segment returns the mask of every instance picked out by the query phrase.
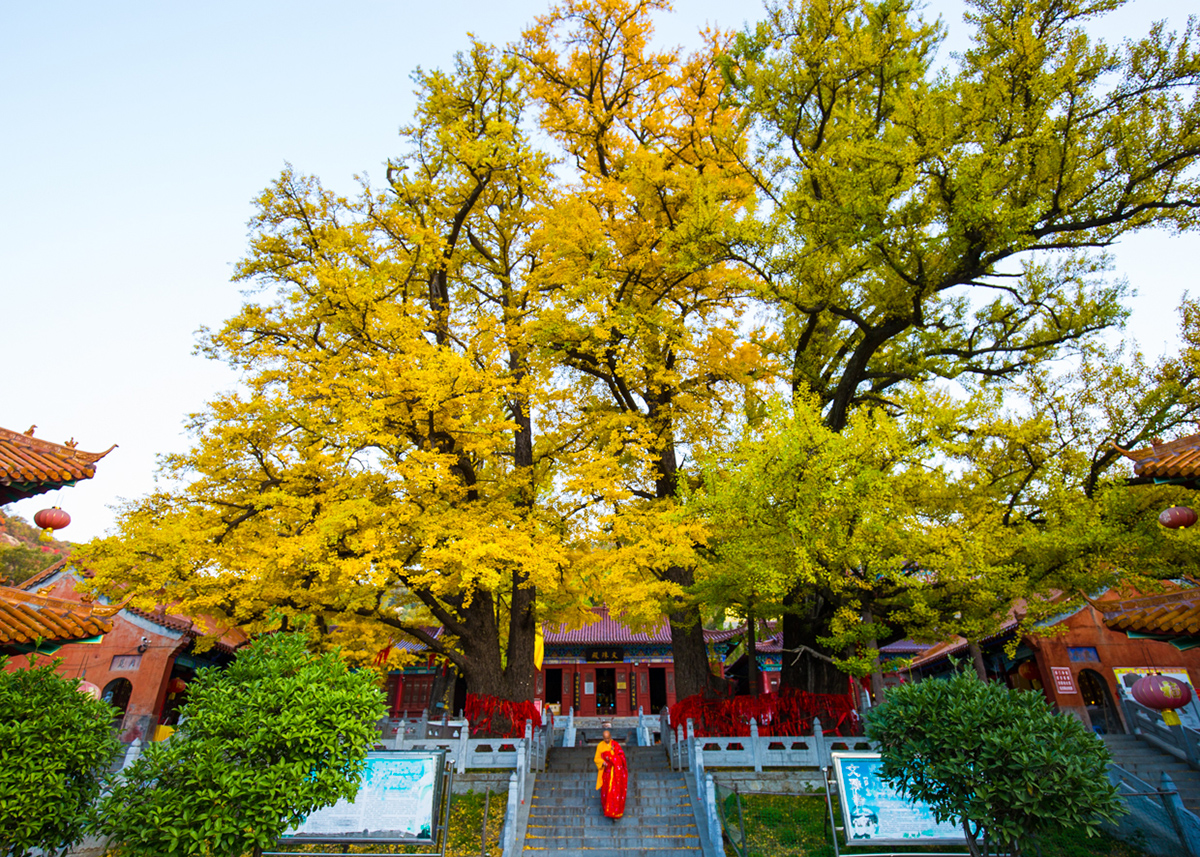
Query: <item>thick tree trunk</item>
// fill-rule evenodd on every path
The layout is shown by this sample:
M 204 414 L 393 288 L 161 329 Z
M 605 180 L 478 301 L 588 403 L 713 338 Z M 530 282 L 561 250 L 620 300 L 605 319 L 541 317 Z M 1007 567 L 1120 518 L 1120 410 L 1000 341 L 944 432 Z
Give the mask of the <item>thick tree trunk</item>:
M 783 614 L 783 661 L 781 671 L 781 683 L 794 689 L 812 693 L 845 695 L 848 687 L 848 676 L 836 668 L 830 659 L 838 653 L 829 650 L 816 639 L 826 626 L 822 600 L 806 604 L 805 594 L 794 591 L 784 598 L 784 604 L 788 611 Z
M 709 684 L 710 672 L 702 625 L 696 607 L 689 610 L 669 614 L 672 643 L 676 700 L 705 692 Z
M 507 659 L 507 692 L 504 697 L 514 701 L 533 700 L 535 692 L 535 673 L 534 654 L 537 626 L 536 589 L 530 585 L 526 574 L 518 568 L 512 572 L 512 590 L 510 596 Z M 516 467 L 515 479 L 519 480 L 519 505 L 526 516 L 531 515 L 534 502 L 533 477 L 534 470 L 533 435 L 530 414 L 526 403 L 520 400 L 509 403 L 517 427 L 514 433 L 514 463 Z M 525 377 L 525 359 L 523 354 L 514 352 L 510 357 L 510 367 L 519 382 Z
M 492 593 L 480 591 L 475 594 L 470 606 L 460 611 L 463 621 L 463 630 L 459 637 L 459 647 L 462 653 L 462 668 L 468 693 L 509 698 L 507 677 L 502 661 L 500 643 Z

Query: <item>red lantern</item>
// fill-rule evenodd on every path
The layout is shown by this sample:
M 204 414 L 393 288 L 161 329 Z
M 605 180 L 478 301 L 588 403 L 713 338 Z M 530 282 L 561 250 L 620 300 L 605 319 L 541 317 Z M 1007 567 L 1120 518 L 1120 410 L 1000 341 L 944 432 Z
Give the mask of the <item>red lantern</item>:
M 1192 696 L 1190 686 L 1176 679 L 1164 676 L 1145 676 L 1137 681 L 1132 688 L 1132 693 L 1135 700 L 1146 707 L 1161 711 L 1178 709 L 1188 704 Z
M 42 529 L 41 540 L 49 540 L 55 530 L 64 528 L 69 525 L 71 519 L 69 515 L 59 507 L 41 510 L 34 515 L 34 524 Z
M 1036 664 L 1034 661 L 1025 661 L 1020 664 L 1018 668 L 1018 674 L 1028 681 L 1040 680 L 1040 673 Z
M 178 677 L 176 677 L 171 679 L 168 686 L 168 692 L 174 694 L 185 692 L 187 686 L 185 681 Z
M 1173 506 L 1160 513 L 1158 519 L 1160 524 L 1165 527 L 1171 529 L 1187 528 L 1195 524 L 1198 519 L 1197 513 L 1191 508 L 1184 506 Z

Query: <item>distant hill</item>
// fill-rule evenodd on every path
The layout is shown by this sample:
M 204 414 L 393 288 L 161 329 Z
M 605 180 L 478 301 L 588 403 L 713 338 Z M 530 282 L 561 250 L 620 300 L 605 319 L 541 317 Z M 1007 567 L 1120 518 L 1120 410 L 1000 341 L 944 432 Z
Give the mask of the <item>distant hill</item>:
M 55 539 L 40 541 L 41 530 L 17 515 L 8 515 L 0 506 L 0 583 L 6 582 L 12 585 L 20 583 L 69 555 L 72 547 L 71 543 Z

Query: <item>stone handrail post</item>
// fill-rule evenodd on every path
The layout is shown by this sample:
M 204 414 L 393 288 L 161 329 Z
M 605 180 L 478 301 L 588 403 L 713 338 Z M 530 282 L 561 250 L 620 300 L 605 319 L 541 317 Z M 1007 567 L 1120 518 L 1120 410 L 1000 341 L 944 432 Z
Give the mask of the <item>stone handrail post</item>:
M 1159 787 L 1161 801 L 1175 831 L 1180 841 L 1185 847 L 1190 857 L 1200 857 L 1200 836 L 1195 828 L 1184 821 L 1187 811 L 1170 776 L 1164 771 L 1161 777 Z
M 520 788 L 518 773 L 510 774 L 506 811 L 502 837 L 502 857 L 515 857 L 517 851 L 516 832 L 519 810 L 519 797 L 518 793 Z
M 457 773 L 462 774 L 466 772 L 468 759 L 470 730 L 469 725 L 465 725 L 460 732 L 459 741 L 457 753 L 456 768 Z
M 723 839 L 722 830 L 716 799 L 716 791 L 713 776 L 710 774 L 705 777 L 702 799 L 705 805 L 706 819 L 709 831 L 709 837 L 714 853 L 718 857 L 724 857 Z
M 832 763 L 829 742 L 824 735 L 821 723 L 818 717 L 813 717 L 813 739 L 816 746 L 818 757 L 819 767 L 823 768 L 831 766 Z
M 762 749 L 760 745 L 758 724 L 755 718 L 751 718 L 750 723 L 750 739 L 754 770 L 757 772 L 762 772 Z
M 563 747 L 574 747 L 576 742 L 576 731 L 574 719 L 574 709 L 571 705 L 567 718 L 567 724 L 564 731 Z

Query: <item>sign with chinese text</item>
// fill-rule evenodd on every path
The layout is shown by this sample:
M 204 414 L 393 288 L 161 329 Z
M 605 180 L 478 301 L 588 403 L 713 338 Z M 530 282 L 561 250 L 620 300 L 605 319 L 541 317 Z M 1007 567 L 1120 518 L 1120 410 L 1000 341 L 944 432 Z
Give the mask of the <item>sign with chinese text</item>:
M 624 662 L 624 651 L 623 647 L 602 647 L 600 648 L 589 648 L 585 650 L 585 661 L 590 662 Z
M 904 844 L 909 845 L 937 842 L 965 842 L 960 825 L 950 822 L 938 822 L 927 804 L 909 799 L 878 775 L 882 764 L 879 753 L 835 753 L 832 758 L 848 843 Z
M 299 825 L 281 839 L 288 843 L 436 843 L 445 759 L 444 751 L 380 751 L 369 753 L 356 797 L 313 812 Z
M 1070 667 L 1050 667 L 1054 681 L 1056 691 L 1060 694 L 1069 695 L 1078 693 Z

